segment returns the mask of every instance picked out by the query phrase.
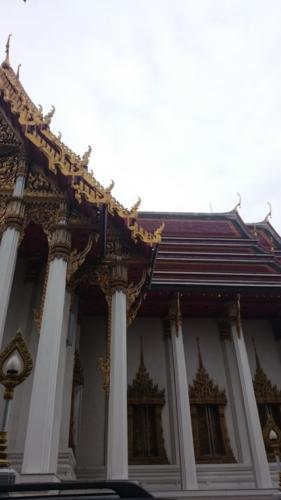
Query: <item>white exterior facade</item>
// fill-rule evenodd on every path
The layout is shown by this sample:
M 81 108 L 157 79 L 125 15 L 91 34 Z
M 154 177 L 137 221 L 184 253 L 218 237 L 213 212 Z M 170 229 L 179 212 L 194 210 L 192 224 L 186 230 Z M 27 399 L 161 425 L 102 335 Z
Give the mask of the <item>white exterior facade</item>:
M 212 318 L 184 318 L 181 326 L 186 372 L 186 380 L 181 381 L 184 387 L 192 383 L 198 368 L 198 353 L 196 339 L 199 338 L 201 353 L 205 368 L 215 383 L 227 393 L 226 422 L 231 445 L 237 464 L 196 464 L 195 478 L 192 479 L 192 455 L 185 450 L 187 462 L 181 461 L 181 445 L 179 439 L 180 432 L 185 432 L 187 440 L 192 438 L 190 425 L 179 432 L 181 419 L 175 379 L 175 366 L 171 377 L 169 354 L 162 318 L 137 318 L 127 331 L 127 376 L 129 385 L 135 376 L 139 366 L 140 346 L 140 336 L 143 340 L 143 350 L 145 365 L 154 382 L 165 391 L 165 404 L 162 414 L 162 422 L 165 447 L 169 463 L 164 465 L 129 465 L 128 478 L 139 481 L 150 490 L 156 492 L 172 492 L 193 489 L 212 491 L 221 490 L 270 490 L 277 478 L 275 464 L 263 465 L 263 472 L 268 467 L 268 475 L 256 477 L 257 456 L 253 457 L 251 442 L 248 431 L 245 398 L 239 380 L 247 375 L 247 369 L 253 378 L 256 367 L 252 338 L 254 338 L 261 365 L 269 378 L 278 387 L 281 377 L 281 365 L 279 347 L 270 322 L 265 320 L 243 320 L 243 330 L 247 356 L 237 361 L 234 343 L 231 339 L 226 340 L 221 338 L 217 321 Z M 43 389 L 43 399 L 34 405 L 36 410 L 32 410 L 31 400 L 34 383 L 33 376 L 18 389 L 10 417 L 9 430 L 9 455 L 13 465 L 19 473 L 28 474 L 52 473 L 62 478 L 99 479 L 107 476 L 106 451 L 108 440 L 106 427 L 108 406 L 103 388 L 103 378 L 99 366 L 99 359 L 104 354 L 106 341 L 106 317 L 81 317 L 78 325 L 76 314 L 75 322 L 79 337 L 78 347 L 84 374 L 84 385 L 82 389 L 76 423 L 77 445 L 75 453 L 69 448 L 65 429 L 69 429 L 72 385 L 67 374 L 69 368 L 67 363 L 64 376 L 60 373 L 59 377 L 63 380 L 62 395 L 64 408 L 56 417 L 56 428 L 60 427 L 59 451 L 57 465 L 40 469 L 40 462 L 36 461 L 36 467 L 32 467 L 28 447 L 28 432 L 35 433 L 31 425 L 32 411 L 41 411 L 48 415 L 48 403 Z M 20 327 L 35 361 L 37 348 L 40 337 L 32 319 L 42 284 L 25 280 L 25 261 L 18 259 L 4 333 L 3 345 L 11 339 L 16 329 Z M 63 314 L 62 330 L 69 328 L 69 314 Z M 257 422 L 255 431 L 262 447 L 261 428 Z M 66 347 L 66 333 L 63 348 L 71 350 L 71 346 Z M 246 373 L 238 368 L 243 362 Z M 57 356 L 57 348 L 49 356 Z M 53 293 L 60 293 L 58 287 Z

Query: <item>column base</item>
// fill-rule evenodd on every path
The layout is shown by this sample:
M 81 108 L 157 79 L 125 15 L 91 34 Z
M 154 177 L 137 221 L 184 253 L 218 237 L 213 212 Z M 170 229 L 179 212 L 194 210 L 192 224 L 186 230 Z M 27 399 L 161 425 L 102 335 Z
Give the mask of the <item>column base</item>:
M 0 468 L 0 485 L 6 485 L 13 484 L 16 482 L 16 478 L 18 475 L 15 470 L 14 470 L 10 468 Z
M 51 473 L 31 473 L 27 474 L 18 474 L 16 480 L 16 484 L 23 483 L 44 483 L 51 482 L 55 483 L 60 481 L 59 477 L 55 474 Z

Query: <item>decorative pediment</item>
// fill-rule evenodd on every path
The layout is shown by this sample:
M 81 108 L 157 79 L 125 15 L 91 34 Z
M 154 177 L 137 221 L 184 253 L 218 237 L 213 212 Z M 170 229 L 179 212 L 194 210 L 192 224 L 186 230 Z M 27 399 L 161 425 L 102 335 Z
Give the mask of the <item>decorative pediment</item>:
M 0 156 L 7 156 L 23 145 L 19 137 L 15 131 L 5 118 L 3 113 L 0 110 Z
M 21 141 L 17 134 L 12 127 L 5 118 L 2 112 L 0 110 L 0 181 L 2 189 L 11 189 L 13 186 L 17 169 L 19 164 L 19 160 L 20 152 L 22 145 Z
M 220 390 L 218 386 L 213 381 L 210 377 L 203 364 L 199 343 L 199 339 L 197 337 L 198 353 L 199 365 L 193 384 L 189 386 L 189 395 L 191 404 L 209 404 L 226 405 L 227 401 L 226 399 L 225 390 Z
M 41 172 L 35 171 L 37 172 L 30 172 L 28 176 L 27 186 L 26 187 L 26 191 L 29 195 L 33 194 L 43 196 L 61 196 L 62 194 L 59 189 L 57 189 Z
M 158 388 L 158 384 L 154 384 L 154 383 L 147 370 L 145 366 L 144 361 L 142 345 L 142 338 L 141 340 L 141 344 L 140 365 L 132 384 L 128 386 L 128 403 L 131 404 L 156 404 L 161 406 L 165 404 L 165 389 L 161 390 Z
M 256 370 L 253 382 L 256 399 L 258 404 L 275 403 L 281 403 L 281 392 L 276 385 L 273 385 L 269 378 L 268 378 L 261 365 L 256 349 L 256 347 L 253 341 L 255 351 L 256 365 Z

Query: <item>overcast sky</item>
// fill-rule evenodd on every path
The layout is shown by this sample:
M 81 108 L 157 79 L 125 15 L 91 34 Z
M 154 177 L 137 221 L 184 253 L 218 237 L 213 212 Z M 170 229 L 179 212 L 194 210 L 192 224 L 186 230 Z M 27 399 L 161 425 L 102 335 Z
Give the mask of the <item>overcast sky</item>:
M 57 110 L 51 126 L 54 132 L 61 131 L 64 142 L 79 155 L 91 144 L 93 148 L 90 166 L 98 180 L 106 186 L 112 177 L 115 182 L 114 195 L 129 208 L 140 195 L 143 210 L 210 212 L 230 211 L 237 202 L 237 191 L 242 195 L 241 216 L 247 221 L 261 221 L 268 211 L 267 201 L 272 202 L 273 212 L 272 224 L 281 233 L 281 0 L 26 0 L 0 0 L 0 46 L 3 60 L 7 35 L 12 32 L 10 59 L 14 69 L 21 62 L 21 81 L 34 102 L 42 105 L 47 113 L 53 103 Z

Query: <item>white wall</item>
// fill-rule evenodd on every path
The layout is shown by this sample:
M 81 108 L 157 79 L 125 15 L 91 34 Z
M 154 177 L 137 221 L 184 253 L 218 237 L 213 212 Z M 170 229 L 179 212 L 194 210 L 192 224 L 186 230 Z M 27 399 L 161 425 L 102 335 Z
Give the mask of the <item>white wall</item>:
M 84 385 L 82 395 L 82 402 L 80 426 L 78 433 L 77 462 L 79 467 L 85 468 L 102 465 L 104 464 L 105 412 L 105 395 L 102 387 L 103 379 L 99 366 L 99 358 L 105 355 L 106 337 L 106 319 L 99 317 L 84 317 L 81 321 L 80 346 L 80 354 L 82 367 L 84 371 Z
M 262 367 L 266 374 L 273 384 L 276 384 L 278 389 L 281 390 L 281 364 L 278 343 L 275 339 L 273 331 L 270 322 L 266 320 L 243 320 L 243 329 L 247 350 L 251 371 L 254 379 L 256 368 L 256 363 L 253 343 L 252 339 L 254 339 L 258 356 Z

